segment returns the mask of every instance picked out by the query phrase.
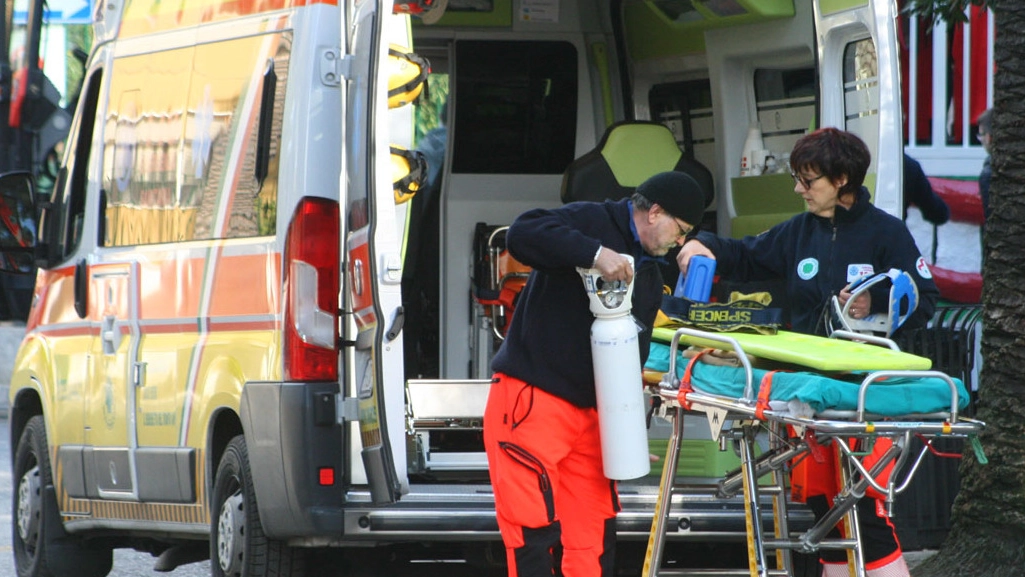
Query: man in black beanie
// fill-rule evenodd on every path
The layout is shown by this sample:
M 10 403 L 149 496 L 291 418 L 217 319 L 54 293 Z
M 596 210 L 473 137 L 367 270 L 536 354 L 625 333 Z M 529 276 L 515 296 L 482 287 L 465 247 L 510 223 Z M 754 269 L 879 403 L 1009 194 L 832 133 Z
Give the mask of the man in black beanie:
M 604 280 L 634 282 L 632 313 L 643 328 L 638 336 L 642 367 L 648 353 L 652 327 L 660 302 L 664 283 L 659 266 L 668 252 L 693 236 L 705 210 L 704 192 L 694 179 L 684 173 L 670 172 L 657 174 L 638 186 L 632 198 L 618 201 L 574 202 L 558 208 L 529 210 L 514 221 L 507 232 L 506 243 L 512 256 L 534 269 L 519 299 L 504 342 L 491 363 L 494 374 L 484 418 L 484 438 L 500 530 L 506 547 L 509 575 L 518 577 L 560 574 L 569 577 L 612 576 L 615 541 L 615 517 L 619 507 L 616 484 L 603 475 L 589 332 L 593 319 L 578 267 L 597 269 Z

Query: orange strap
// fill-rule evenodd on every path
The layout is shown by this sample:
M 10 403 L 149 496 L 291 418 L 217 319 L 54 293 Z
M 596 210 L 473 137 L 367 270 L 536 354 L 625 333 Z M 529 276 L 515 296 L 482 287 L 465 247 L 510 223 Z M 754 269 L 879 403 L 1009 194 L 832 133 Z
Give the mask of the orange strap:
M 756 402 L 755 415 L 760 420 L 764 420 L 764 411 L 770 408 L 769 403 L 772 384 L 772 376 L 779 371 L 769 371 L 762 377 L 759 387 L 759 394 Z
M 929 443 L 929 440 L 923 434 L 916 434 L 915 436 L 928 448 L 929 452 L 939 458 L 951 458 L 960 459 L 964 457 L 961 453 L 956 453 L 939 451 L 933 444 Z M 950 426 L 945 421 L 944 426 Z
M 687 400 L 687 396 L 694 390 L 691 383 L 693 370 L 695 365 L 701 357 L 714 350 L 710 348 L 706 348 L 698 353 L 693 357 L 689 361 L 682 377 L 679 390 L 677 397 L 680 404 L 685 410 L 691 410 L 691 403 Z

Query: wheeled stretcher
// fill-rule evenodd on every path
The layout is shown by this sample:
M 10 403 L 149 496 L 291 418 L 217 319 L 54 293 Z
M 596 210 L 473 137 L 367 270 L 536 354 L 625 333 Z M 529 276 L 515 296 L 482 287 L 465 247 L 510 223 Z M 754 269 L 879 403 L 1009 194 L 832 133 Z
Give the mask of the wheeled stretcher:
M 929 359 L 901 352 L 891 340 L 838 331 L 829 339 L 783 332 L 775 336 L 709 332 L 688 328 L 657 328 L 652 340 L 668 342 L 668 365 L 662 378 L 650 391 L 661 415 L 672 424 L 643 572 L 646 577 L 659 575 L 672 495 L 677 490 L 675 465 L 683 435 L 683 419 L 705 416 L 721 447 L 734 442 L 739 450 L 741 467 L 718 481 L 716 493 L 724 499 L 742 492 L 745 508 L 749 564 L 746 571 L 699 571 L 700 575 L 793 575 L 792 551 L 811 553 L 826 549 L 847 549 L 851 575 L 863 577 L 866 573 L 858 532 L 856 504 L 870 489 L 883 496 L 889 512 L 897 495 L 905 491 L 936 438 L 968 437 L 979 459 L 984 459 L 976 437 L 985 424 L 958 414 L 969 402 L 963 383 L 931 368 Z M 790 466 L 828 443 L 835 445 L 842 487 L 828 512 L 803 534 L 789 534 L 787 503 Z M 735 352 L 736 366 L 714 366 L 693 358 L 684 365 L 678 351 L 681 344 Z M 789 363 L 797 371 L 765 371 L 754 367 L 749 356 L 756 351 L 756 358 Z M 772 495 L 772 535 L 762 524 L 762 495 Z M 879 438 L 893 442 L 874 463 L 865 458 Z M 913 434 L 923 440 L 923 447 L 915 456 L 909 453 Z M 768 433 L 768 448 L 756 457 L 756 437 L 762 438 Z M 826 537 L 841 522 L 843 538 Z M 890 475 L 879 475 L 891 463 L 894 469 Z M 759 479 L 767 475 L 770 482 L 761 485 Z M 906 476 L 897 475 L 910 463 Z M 850 381 L 851 371 L 856 371 L 857 381 Z

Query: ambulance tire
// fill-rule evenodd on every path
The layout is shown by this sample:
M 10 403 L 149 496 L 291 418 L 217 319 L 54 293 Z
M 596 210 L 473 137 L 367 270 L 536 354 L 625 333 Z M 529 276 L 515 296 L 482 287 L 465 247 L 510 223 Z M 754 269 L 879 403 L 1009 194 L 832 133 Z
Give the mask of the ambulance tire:
M 290 547 L 283 542 L 265 537 L 261 523 L 244 436 L 238 435 L 229 442 L 218 465 L 213 490 L 210 542 L 211 576 L 216 577 L 305 577 L 307 550 Z
M 16 484 L 13 495 L 12 545 L 18 577 L 102 577 L 108 574 L 113 566 L 112 548 L 88 544 L 78 537 L 70 536 L 64 531 L 53 485 L 45 423 L 42 415 L 36 415 L 27 422 L 15 450 L 13 471 Z

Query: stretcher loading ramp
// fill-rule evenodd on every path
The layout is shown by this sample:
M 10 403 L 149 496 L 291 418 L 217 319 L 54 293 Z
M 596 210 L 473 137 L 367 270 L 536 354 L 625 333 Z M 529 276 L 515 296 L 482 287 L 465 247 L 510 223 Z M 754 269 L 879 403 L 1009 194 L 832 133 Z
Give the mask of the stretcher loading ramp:
M 847 550 L 850 576 L 866 576 L 855 505 L 870 489 L 882 496 L 890 515 L 896 497 L 905 491 L 937 438 L 968 437 L 982 462 L 985 458 L 976 439 L 986 424 L 958 415 L 969 402 L 963 383 L 939 371 L 932 371 L 930 360 L 901 352 L 893 340 L 837 331 L 832 339 L 787 333 L 775 341 L 771 335 L 708 332 L 684 327 L 674 330 L 656 328 L 653 340 L 668 343 L 668 367 L 660 383 L 650 386 L 661 415 L 673 424 L 665 461 L 672 464 L 678 458 L 684 420 L 704 417 L 722 446 L 735 445 L 740 453 L 741 467 L 719 479 L 717 495 L 723 499 L 743 494 L 747 533 L 748 569 L 663 570 L 661 563 L 673 495 L 688 488 L 677 483 L 676 467 L 664 466 L 642 574 L 646 577 L 673 575 L 741 575 L 755 577 L 794 576 L 793 552 L 812 554 L 825 549 Z M 834 446 L 841 487 L 830 509 L 808 531 L 791 535 L 788 505 L 791 465 L 810 457 L 817 447 Z M 735 352 L 736 368 L 702 363 L 700 352 L 683 365 L 680 345 Z M 770 531 L 755 519 L 762 519 L 762 496 L 771 495 L 773 525 Z M 785 371 L 764 371 L 753 366 L 761 360 L 794 364 Z M 874 463 L 865 463 L 875 443 L 885 440 L 890 444 Z M 755 456 L 756 435 L 768 432 L 769 449 Z M 909 449 L 913 435 L 923 440 L 923 448 L 914 456 Z M 826 537 L 839 524 L 842 538 Z M 892 463 L 890 475 L 880 475 Z M 906 476 L 897 474 L 908 467 Z

